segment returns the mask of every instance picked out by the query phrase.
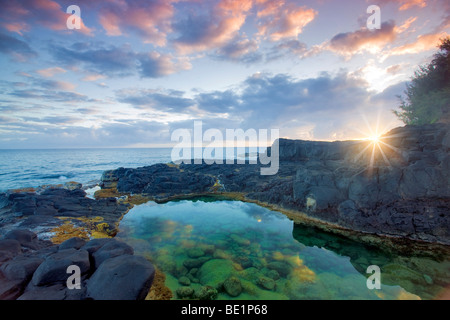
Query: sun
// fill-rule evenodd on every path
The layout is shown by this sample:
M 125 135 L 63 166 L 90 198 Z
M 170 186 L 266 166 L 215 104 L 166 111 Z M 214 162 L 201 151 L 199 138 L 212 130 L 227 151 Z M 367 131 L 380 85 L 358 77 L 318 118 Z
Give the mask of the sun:
M 380 142 L 381 135 L 377 134 L 373 134 L 375 135 L 372 135 L 366 138 L 368 140 L 375 144 L 379 144 Z
M 361 130 L 357 128 L 353 128 L 357 131 L 364 137 L 359 140 L 359 142 L 365 144 L 361 149 L 354 159 L 355 162 L 359 160 L 364 154 L 369 154 L 368 172 L 371 175 L 375 167 L 379 165 L 378 158 L 380 155 L 385 165 L 388 169 L 392 169 L 392 165 L 388 157 L 392 151 L 400 155 L 400 150 L 388 143 L 390 139 L 396 136 L 386 134 L 386 130 L 388 126 L 382 126 L 380 122 L 380 114 L 374 122 L 369 122 L 366 117 L 362 115 L 363 120 L 366 125 L 366 130 Z

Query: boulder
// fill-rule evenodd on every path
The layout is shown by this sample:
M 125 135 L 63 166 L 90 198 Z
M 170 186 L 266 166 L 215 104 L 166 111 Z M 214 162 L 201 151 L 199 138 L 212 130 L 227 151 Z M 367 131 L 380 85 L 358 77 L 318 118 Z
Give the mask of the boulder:
M 123 242 L 119 241 L 115 239 L 110 239 L 96 251 L 92 255 L 94 260 L 95 268 L 97 268 L 106 260 L 111 258 L 120 256 L 125 255 L 133 255 L 134 251 L 132 247 Z
M 70 275 L 67 272 L 67 268 L 71 265 L 79 266 L 81 274 L 88 272 L 90 268 L 89 255 L 87 251 L 83 250 L 77 250 L 73 248 L 70 249 L 62 250 L 48 256 L 40 265 L 34 273 L 32 280 L 32 285 L 39 286 L 61 282 L 65 283 Z
M 19 256 L 5 263 L 0 267 L 0 271 L 7 279 L 12 280 L 17 280 L 28 281 L 32 276 L 35 271 L 44 260 L 39 257 L 29 257 Z
M 4 239 L 12 239 L 16 240 L 22 245 L 32 242 L 37 240 L 37 235 L 34 233 L 28 230 L 22 229 L 16 229 L 7 233 L 4 237 Z
M 82 250 L 86 250 L 91 255 L 97 251 L 99 249 L 105 244 L 112 240 L 109 238 L 97 238 L 99 239 L 95 239 L 91 240 L 81 247 Z
M 21 253 L 22 249 L 20 244 L 17 240 L 11 239 L 3 239 L 5 240 L 0 240 L 0 263 L 1 263 L 8 260 Z
M 145 298 L 152 284 L 154 278 L 155 270 L 152 264 L 144 258 L 139 256 L 124 255 L 106 259 L 94 273 L 88 281 L 87 286 L 87 297 L 96 300 L 141 300 Z
M 229 295 L 233 297 L 236 297 L 240 295 L 242 291 L 242 287 L 241 282 L 237 277 L 233 276 L 226 279 L 223 284 L 223 288 L 225 292 Z
M 193 289 L 190 287 L 189 287 L 183 286 L 185 287 L 181 287 L 177 288 L 176 293 L 178 297 L 178 298 L 183 299 L 187 298 L 191 298 L 194 293 L 194 289 Z
M 86 241 L 78 237 L 74 237 L 62 242 L 59 246 L 59 250 L 63 250 L 72 248 L 76 249 L 80 249 L 82 247 L 86 244 Z
M 216 289 L 210 286 L 203 286 L 195 290 L 194 296 L 196 299 L 203 300 L 215 300 L 217 296 L 218 292 Z
M 197 273 L 197 277 L 202 285 L 207 285 L 219 289 L 223 284 L 226 279 L 234 275 L 236 271 L 233 266 L 233 264 L 230 260 L 222 259 L 212 259 L 204 264 L 200 267 Z

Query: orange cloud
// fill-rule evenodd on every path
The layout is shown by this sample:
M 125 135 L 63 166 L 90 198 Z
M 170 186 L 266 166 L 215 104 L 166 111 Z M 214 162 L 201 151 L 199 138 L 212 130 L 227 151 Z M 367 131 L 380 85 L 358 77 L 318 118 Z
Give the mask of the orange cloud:
M 170 30 L 170 19 L 173 17 L 174 9 L 171 0 L 160 0 L 151 2 L 145 1 L 138 1 L 116 2 L 110 3 L 102 8 L 99 15 L 99 22 L 105 30 L 108 35 L 113 36 L 117 36 L 122 35 L 127 32 L 134 32 L 147 43 L 152 43 L 158 46 L 164 46 L 166 43 L 166 35 Z
M 400 11 L 404 11 L 409 9 L 413 7 L 416 7 L 423 8 L 427 6 L 427 0 L 379 0 L 379 4 L 383 4 L 393 2 L 397 3 L 399 5 L 399 9 Z
M 257 16 L 262 19 L 258 27 L 259 34 L 266 36 L 273 41 L 278 41 L 287 38 L 296 38 L 302 31 L 304 27 L 312 21 L 313 21 L 317 14 L 317 11 L 303 6 L 298 8 L 294 3 L 289 2 L 287 3 L 283 0 L 272 1 L 264 0 L 255 0 L 259 5 L 259 9 L 257 13 Z
M 354 32 L 341 33 L 333 37 L 325 47 L 329 50 L 344 56 L 349 57 L 356 53 L 360 53 L 365 51 L 373 53 L 379 52 L 387 45 L 395 40 L 397 35 L 394 21 L 389 21 L 382 24 L 380 30 L 370 30 L 363 28 Z
M 442 33 L 435 33 L 420 35 L 417 37 L 416 41 L 399 47 L 395 48 L 388 53 L 388 55 L 397 55 L 410 54 L 414 54 L 430 50 L 436 50 L 437 46 L 440 42 L 440 39 L 444 38 L 450 35 L 444 32 Z
M 240 1 L 234 0 L 223 0 L 211 9 L 208 17 L 202 16 L 203 17 L 193 16 L 186 21 L 176 24 L 178 31 L 182 34 L 179 38 L 175 40 L 174 45 L 177 51 L 182 54 L 188 54 L 194 52 L 203 51 L 222 47 L 232 40 L 238 35 L 239 31 L 244 24 L 248 14 L 253 5 L 253 1 L 249 0 Z

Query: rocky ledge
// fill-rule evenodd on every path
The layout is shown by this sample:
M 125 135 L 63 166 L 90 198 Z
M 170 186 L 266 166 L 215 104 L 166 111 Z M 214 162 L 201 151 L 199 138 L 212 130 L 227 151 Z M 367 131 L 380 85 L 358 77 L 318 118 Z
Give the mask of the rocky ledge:
M 52 242 L 38 239 L 36 234 L 28 230 L 22 229 L 17 229 L 7 233 L 0 241 L 0 300 L 81 300 L 85 299 L 102 300 L 133 300 L 144 299 L 148 293 L 153 281 L 155 270 L 152 264 L 142 257 L 133 255 L 133 249 L 126 244 L 114 239 L 104 238 L 87 241 L 77 237 L 71 238 L 56 246 Z M 79 281 L 71 278 L 73 271 L 67 269 L 71 266 L 77 266 L 80 274 Z M 79 282 L 79 288 L 74 286 Z
M 126 212 L 131 208 L 132 204 L 113 198 L 93 199 L 86 197 L 86 193 L 78 183 L 68 183 L 63 186 L 47 186 L 36 189 L 14 190 L 0 195 L 0 300 L 81 300 L 85 299 L 104 300 L 128 300 L 145 299 L 152 284 L 155 273 L 154 267 L 147 259 L 134 255 L 133 249 L 125 243 L 111 238 L 118 232 L 118 223 Z M 67 285 L 67 281 L 71 274 L 66 271 L 71 264 L 80 268 L 80 289 L 70 289 Z
M 346 230 L 364 235 L 373 235 L 409 241 L 450 245 L 450 124 L 435 124 L 422 126 L 407 126 L 394 129 L 380 138 L 380 142 L 364 141 L 347 141 L 325 142 L 279 139 L 280 168 L 277 174 L 272 176 L 260 176 L 260 165 L 248 164 L 219 165 L 161 164 L 133 169 L 121 168 L 103 173 L 99 195 L 139 195 L 151 200 L 166 201 L 175 198 L 203 194 L 219 194 L 248 201 L 255 201 L 282 211 L 298 223 L 309 223 L 330 230 Z

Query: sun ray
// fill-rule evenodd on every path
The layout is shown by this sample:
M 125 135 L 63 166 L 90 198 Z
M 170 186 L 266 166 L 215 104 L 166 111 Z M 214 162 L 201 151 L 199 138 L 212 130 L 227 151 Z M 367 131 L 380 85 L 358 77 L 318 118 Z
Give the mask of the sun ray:
M 391 164 L 386 155 L 382 149 L 381 145 L 379 144 L 377 144 L 378 147 L 383 158 L 385 162 L 388 166 L 388 167 L 391 171 L 392 167 Z

